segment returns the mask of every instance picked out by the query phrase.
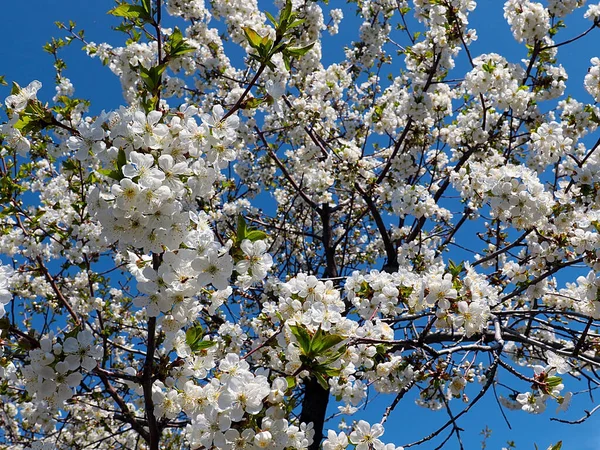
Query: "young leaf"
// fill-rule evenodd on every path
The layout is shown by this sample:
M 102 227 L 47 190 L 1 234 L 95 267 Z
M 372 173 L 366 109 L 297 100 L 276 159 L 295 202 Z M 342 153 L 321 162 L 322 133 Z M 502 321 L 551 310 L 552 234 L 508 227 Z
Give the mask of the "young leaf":
M 142 6 L 147 15 L 150 17 L 152 16 L 152 7 L 151 0 L 142 0 Z
M 315 372 L 313 373 L 316 379 L 319 384 L 324 390 L 328 390 L 329 389 L 329 385 L 327 381 L 322 374 L 318 372 Z
M 120 170 L 100 169 L 95 170 L 102 175 L 113 179 L 119 181 L 124 178 L 124 176 Z
M 548 386 L 553 388 L 558 386 L 563 383 L 561 382 L 563 381 L 561 377 L 556 376 L 552 376 L 547 378 L 547 384 Z
M 175 27 L 174 31 L 172 33 L 169 37 L 167 43 L 166 49 L 169 56 L 172 57 L 178 56 L 195 51 L 195 48 L 187 44 L 179 28 Z
M 126 19 L 134 20 L 139 18 L 146 19 L 150 19 L 150 16 L 142 6 L 126 4 L 123 4 L 109 11 L 108 14 L 118 17 L 122 17 Z
M 263 240 L 267 238 L 267 234 L 265 232 L 258 230 L 252 230 L 246 234 L 245 239 L 247 239 L 253 242 L 260 240 Z
M 198 338 L 198 332 L 196 327 L 192 327 L 185 331 L 185 339 L 188 346 L 192 347 L 196 342 Z
M 290 47 L 286 48 L 284 51 L 290 55 L 295 57 L 299 57 L 303 56 L 314 47 L 314 43 L 312 43 L 308 45 L 303 47 L 294 47 L 296 48 Z
M 169 43 L 172 47 L 176 47 L 182 43 L 183 43 L 183 35 L 177 26 L 169 37 L 168 41 Z
M 286 23 L 285 24 L 287 30 L 287 23 L 292 13 L 292 1 L 290 0 L 286 0 L 286 4 L 284 8 L 281 12 L 280 19 L 280 23 L 282 24 Z
M 301 325 L 291 325 L 290 329 L 292 333 L 296 338 L 301 350 L 304 355 L 308 355 L 310 353 L 311 339 L 306 329 Z
M 327 335 L 322 335 L 318 339 L 314 339 L 311 343 L 311 351 L 316 355 L 321 354 L 331 348 L 338 344 L 344 340 L 344 338 L 338 335 L 331 334 Z
M 144 83 L 150 90 L 154 90 L 156 86 L 155 85 L 154 81 L 150 73 L 150 71 L 141 66 L 140 69 L 140 75 Z
M 265 100 L 262 98 L 252 97 L 250 97 L 243 101 L 241 105 L 241 109 L 254 109 L 261 105 Z
M 202 350 L 212 347 L 212 346 L 216 345 L 217 341 L 204 340 L 200 340 L 195 343 L 193 347 L 191 347 L 192 351 L 196 352 Z
M 171 52 L 171 56 L 179 56 L 196 51 L 196 49 L 184 43 L 185 44 L 182 44 Z
M 237 240 L 240 244 L 244 239 L 247 239 L 247 227 L 246 222 L 242 214 L 238 215 L 237 224 Z
M 296 27 L 300 25 L 305 22 L 305 19 L 297 19 L 288 25 L 288 30 Z
M 154 91 L 160 86 L 162 73 L 166 70 L 167 66 L 166 64 L 160 64 L 160 65 L 152 67 L 149 69 L 144 68 L 143 66 L 140 66 L 140 75 L 142 79 L 150 91 Z
M 243 30 L 247 38 L 249 43 L 252 47 L 257 49 L 261 43 L 262 39 L 263 39 L 255 30 L 250 27 L 243 27 Z
M 21 87 L 15 82 L 14 81 L 12 82 L 11 95 L 15 95 L 19 93 L 21 91 Z
M 123 169 L 121 168 L 127 164 L 127 163 L 125 151 L 121 148 L 120 147 L 118 152 L 117 159 L 117 167 L 119 170 Z
M 296 381 L 295 377 L 289 376 L 286 377 L 286 378 L 288 389 L 293 389 L 296 385 Z
M 268 12 L 265 12 L 265 14 L 267 17 L 273 24 L 276 28 L 278 26 L 278 22 L 276 20 L 273 16 L 273 15 Z

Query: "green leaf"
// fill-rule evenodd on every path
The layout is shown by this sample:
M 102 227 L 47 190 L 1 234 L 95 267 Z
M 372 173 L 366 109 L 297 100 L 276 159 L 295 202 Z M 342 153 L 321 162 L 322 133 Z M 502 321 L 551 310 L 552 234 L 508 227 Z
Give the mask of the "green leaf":
M 326 367 L 324 368 L 324 372 L 327 376 L 331 377 L 332 376 L 338 376 L 341 374 L 342 370 L 343 369 L 339 368 Z
M 105 176 L 116 180 L 119 181 L 124 178 L 124 176 L 121 171 L 116 170 L 104 169 L 97 169 L 97 172 Z
M 149 71 L 142 67 L 140 70 L 140 75 L 142 79 L 142 80 L 150 90 L 154 90 L 156 86 L 153 79 L 150 74 Z
M 250 27 L 244 27 L 242 28 L 246 36 L 251 47 L 258 49 L 261 43 L 263 38 L 252 28 Z
M 482 68 L 485 72 L 492 73 L 493 73 L 496 66 L 494 62 L 490 61 L 486 63 L 485 62 L 482 66 Z
M 321 354 L 326 351 L 343 341 L 345 339 L 341 336 L 332 334 L 325 335 L 317 332 L 313 338 L 311 342 L 311 352 L 316 355 Z
M 175 27 L 174 31 L 172 33 L 169 37 L 168 41 L 171 45 L 175 47 L 183 43 L 183 36 L 179 28 Z
M 202 341 L 197 341 L 192 348 L 194 352 L 206 349 L 216 345 L 217 341 L 204 340 L 200 340 Z
M 322 374 L 318 372 L 314 372 L 314 375 L 319 384 L 324 390 L 328 390 L 329 389 L 329 385 L 327 381 Z
M 321 361 L 321 364 L 326 365 L 327 365 L 331 364 L 335 362 L 346 352 L 346 348 L 342 347 L 339 351 L 335 352 L 325 359 Z
M 186 338 L 186 342 L 191 348 L 200 338 L 201 340 L 203 330 L 202 327 L 197 325 L 192 327 L 187 330 L 185 334 Z
M 546 381 L 548 386 L 553 388 L 558 386 L 563 383 L 561 382 L 563 381 L 561 377 L 555 376 L 551 376 L 553 377 L 548 377 Z
M 286 23 L 286 25 L 292 13 L 292 1 L 290 0 L 286 0 L 286 4 L 282 11 L 281 10 L 280 21 L 281 24 Z
M 310 351 L 311 343 L 311 339 L 306 328 L 302 325 L 291 325 L 290 329 L 292 333 L 296 338 L 301 350 L 304 355 L 309 355 Z
M 255 242 L 259 240 L 263 240 L 267 238 L 267 234 L 264 232 L 260 230 L 253 230 L 246 233 L 245 239 L 247 239 L 251 241 L 251 242 Z
M 149 14 L 143 6 L 133 5 L 127 4 L 123 4 L 107 12 L 114 16 L 132 20 L 140 18 L 147 20 L 151 18 Z
M 70 337 L 76 338 L 80 331 L 81 330 L 79 326 L 76 326 L 71 330 L 63 335 L 63 341 Z
M 162 73 L 166 70 L 167 66 L 166 64 L 160 64 L 160 65 L 152 67 L 149 69 L 144 68 L 143 66 L 139 66 L 140 74 L 142 79 L 146 85 L 151 91 L 155 91 L 160 86 Z
M 180 30 L 176 27 L 173 32 L 169 37 L 167 43 L 167 53 L 172 57 L 178 56 L 195 51 L 195 48 L 187 44 Z
M 286 378 L 288 389 L 293 389 L 296 385 L 296 378 L 292 376 L 287 376 Z
M 245 220 L 242 214 L 238 215 L 237 224 L 237 240 L 240 244 L 244 239 L 247 239 L 247 225 Z
M 460 274 L 464 269 L 464 262 L 459 263 L 458 265 L 453 261 L 449 258 L 448 265 L 448 270 L 450 274 L 451 274 L 453 279 L 459 276 Z
M 26 134 L 27 132 L 33 125 L 34 120 L 31 117 L 23 115 L 17 121 L 14 125 L 13 125 L 15 129 L 20 130 L 22 134 Z
M 300 25 L 305 22 L 305 19 L 297 19 L 288 25 L 288 30 L 296 27 Z
M 265 12 L 265 14 L 267 17 L 273 24 L 276 28 L 278 26 L 278 22 L 276 20 L 273 16 L 273 15 L 268 12 Z
M 206 349 L 216 345 L 216 341 L 208 341 L 204 340 L 204 330 L 200 324 L 196 324 L 186 330 L 185 335 L 185 342 L 190 348 L 194 352 L 198 352 Z
M 263 103 L 264 103 L 265 99 L 261 98 L 253 97 L 249 97 L 243 101 L 241 105 L 241 109 L 245 109 L 246 110 L 250 109 L 254 109 L 261 105 Z
M 206 349 L 215 345 L 216 343 L 215 341 L 203 340 L 204 336 L 204 332 L 202 327 L 199 323 L 187 329 L 186 332 L 186 342 L 190 348 L 193 352 L 197 352 Z
M 11 95 L 15 95 L 19 93 L 21 90 L 20 86 L 15 82 L 14 81 L 12 82 Z
M 550 450 L 561 450 L 562 448 L 562 441 L 560 441 L 547 449 Z
M 72 171 L 76 171 L 77 169 L 77 165 L 76 161 L 71 159 L 68 159 L 63 162 L 63 169 L 65 170 Z
M 152 9 L 151 0 L 142 0 L 142 6 L 147 15 L 151 17 L 152 15 Z
M 4 75 L 0 75 L 0 85 L 2 85 L 6 86 L 8 84 L 6 80 Z
M 289 47 L 284 50 L 284 52 L 290 55 L 295 57 L 299 57 L 303 56 L 314 47 L 314 43 L 312 43 L 308 45 L 303 47 Z
M 175 50 L 170 54 L 173 56 L 179 56 L 196 51 L 197 50 L 193 47 L 186 45 L 188 44 L 183 44 L 183 46 Z
M 121 148 L 120 148 L 118 152 L 117 159 L 117 167 L 119 170 L 120 171 L 127 163 L 125 151 Z

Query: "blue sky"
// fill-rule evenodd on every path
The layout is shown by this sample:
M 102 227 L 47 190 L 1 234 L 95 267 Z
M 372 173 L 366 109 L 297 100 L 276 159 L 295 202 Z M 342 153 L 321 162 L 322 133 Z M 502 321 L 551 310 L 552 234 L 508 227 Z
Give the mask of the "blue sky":
M 110 0 L 31 0 L 18 2 L 5 2 L 1 8 L 4 19 L 0 32 L 4 45 L 0 46 L 0 75 L 23 86 L 36 78 L 45 85 L 38 97 L 49 102 L 54 93 L 52 57 L 42 50 L 42 46 L 53 36 L 63 36 L 53 22 L 73 20 L 86 31 L 86 37 L 89 41 L 120 43 L 122 38 L 109 28 L 118 23 L 105 12 L 114 5 Z M 491 396 L 474 408 L 460 423 L 465 430 L 463 440 L 467 449 L 479 449 L 480 431 L 487 426 L 492 429 L 492 438 L 488 440 L 488 449 L 499 449 L 509 440 L 515 440 L 518 449 L 533 449 L 534 442 L 543 450 L 550 444 L 563 439 L 564 449 L 589 450 L 600 448 L 600 432 L 597 428 L 599 423 L 594 417 L 582 425 L 569 426 L 549 421 L 554 408 L 549 408 L 549 413 L 542 416 L 532 416 L 522 412 L 506 411 L 513 428 L 508 430 Z M 80 49 L 81 45 L 75 43 L 61 54 L 69 66 L 64 74 L 71 79 L 76 89 L 76 95 L 91 100 L 93 113 L 116 108 L 123 103 L 119 80 L 97 60 L 88 58 Z M 496 51 L 515 63 L 526 56 L 525 48 L 514 41 L 502 16 L 502 0 L 480 0 L 478 9 L 471 16 L 471 25 L 477 29 L 479 40 L 471 46 L 472 56 Z M 417 408 L 407 398 L 397 408 L 386 424 L 386 440 L 401 444 L 411 442 L 433 431 L 436 425 L 447 421 L 447 416 L 442 412 L 433 413 Z M 569 72 L 568 93 L 584 101 L 591 101 L 583 89 L 583 80 L 591 57 L 596 56 L 597 33 L 592 33 L 583 41 L 559 50 L 559 60 Z M 337 62 L 343 58 L 343 46 L 357 35 L 357 20 L 350 9 L 340 27 L 340 34 L 328 40 L 325 63 Z M 580 19 L 567 21 L 568 28 L 559 32 L 558 41 L 573 37 L 591 24 L 582 19 L 584 8 L 575 13 Z M 374 401 L 375 411 L 359 415 L 367 420 L 377 421 L 390 398 L 381 398 Z M 578 401 L 564 418 L 576 419 L 582 416 L 584 408 L 591 409 L 591 404 L 587 401 Z M 341 1 L 331 0 L 330 7 L 341 7 Z M 8 88 L 0 88 L 0 97 L 8 96 Z M 459 448 L 453 440 L 449 442 L 447 449 Z M 433 449 L 437 445 L 425 444 L 420 449 Z M 463 57 L 457 68 L 465 68 Z

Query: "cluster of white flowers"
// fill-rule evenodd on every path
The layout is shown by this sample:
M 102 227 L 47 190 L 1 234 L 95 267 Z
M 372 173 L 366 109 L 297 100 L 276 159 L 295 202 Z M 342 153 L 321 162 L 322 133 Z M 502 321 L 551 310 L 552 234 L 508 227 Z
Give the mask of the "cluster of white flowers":
M 584 6 L 587 0 L 548 0 L 548 9 L 549 13 L 557 17 L 564 17 L 570 14 L 577 8 Z
M 525 42 L 530 45 L 532 45 L 546 36 L 550 28 L 550 16 L 549 12 L 542 3 L 534 2 L 527 0 L 508 0 L 504 6 L 504 15 L 512 29 L 513 35 L 518 42 Z
M 34 349 L 29 352 L 30 364 L 22 368 L 27 391 L 34 396 L 36 407 L 40 409 L 49 408 L 56 410 L 63 406 L 64 402 L 73 396 L 74 390 L 81 382 L 83 377 L 81 371 L 91 372 L 102 357 L 102 349 L 100 345 L 96 345 L 94 335 L 88 330 L 83 330 L 73 336 L 68 337 L 62 344 L 55 339 L 52 333 L 42 338 L 39 342 L 39 348 Z
M 464 198 L 476 198 L 488 200 L 493 216 L 505 221 L 510 221 L 516 229 L 525 229 L 537 224 L 543 224 L 547 215 L 554 205 L 554 201 L 551 194 L 545 190 L 537 175 L 530 169 L 524 166 L 508 164 L 503 167 L 493 168 L 486 168 L 478 163 L 471 163 L 468 170 L 463 168 L 453 176 L 453 182 L 456 188 Z
M 531 150 L 531 166 L 539 168 L 545 167 L 549 163 L 556 163 L 572 150 L 573 139 L 563 135 L 563 130 L 561 124 L 554 122 L 541 124 L 536 131 L 531 133 L 531 138 L 530 142 Z
M 353 444 L 357 450 L 403 450 L 403 447 L 398 447 L 393 444 L 385 444 L 379 439 L 384 433 L 384 427 L 378 423 L 372 425 L 363 420 L 360 420 L 352 426 L 352 432 L 348 435 L 344 432 L 337 433 L 332 430 L 328 431 L 327 439 L 323 443 L 323 450 L 345 450 L 349 445 Z
M 0 264 L 0 318 L 6 314 L 5 310 L 5 306 L 12 300 L 12 295 L 9 289 L 11 286 L 11 278 L 14 272 L 11 266 Z
M 252 373 L 248 363 L 235 354 L 229 353 L 219 363 L 219 378 L 213 378 L 211 383 L 200 386 L 189 380 L 179 389 L 169 389 L 167 393 L 157 389 L 153 395 L 160 417 L 174 418 L 182 409 L 192 420 L 185 433 L 190 445 L 195 446 L 226 448 L 265 448 L 280 450 L 287 447 L 298 448 L 305 448 L 313 441 L 314 431 L 303 423 L 300 427 L 291 424 L 284 418 L 282 407 L 288 382 L 283 378 L 275 378 L 271 384 L 265 375 Z M 259 432 L 255 432 L 252 426 L 244 427 L 250 417 L 254 416 L 266 409 L 268 413 L 262 419 Z M 232 423 L 240 424 L 232 430 Z
M 24 110 L 30 100 L 36 100 L 37 92 L 42 86 L 40 82 L 36 80 L 25 87 L 20 89 L 17 93 L 13 94 L 6 98 L 5 103 L 8 108 L 13 111 L 12 119 L 6 123 L 0 125 L 0 132 L 6 136 L 4 139 L 7 145 L 13 148 L 22 156 L 26 156 L 31 146 L 30 141 L 24 137 L 19 129 L 15 126 L 19 118 L 18 113 Z
M 339 26 L 344 17 L 342 9 L 332 9 L 330 12 L 330 17 L 331 19 L 327 26 L 327 28 L 330 34 L 333 35 L 337 34 L 339 31 Z
M 585 77 L 584 82 L 585 87 L 588 93 L 593 97 L 596 102 L 600 101 L 600 58 L 595 57 L 590 60 L 592 66 L 589 68 L 588 73 Z
M 442 219 L 450 220 L 453 217 L 450 211 L 438 205 L 435 201 L 432 195 L 425 186 L 419 185 L 412 185 L 410 186 L 402 185 L 397 188 L 392 197 L 392 206 L 395 212 L 399 217 L 412 216 L 419 218 L 423 217 L 428 218 L 435 215 Z
M 522 89 L 521 81 L 524 77 L 525 72 L 522 67 L 516 64 L 508 63 L 504 57 L 494 53 L 484 55 L 480 55 L 472 61 L 475 67 L 466 75 L 463 85 L 466 91 L 475 97 L 482 95 L 492 103 L 487 106 L 493 106 L 499 109 L 513 108 L 519 114 L 523 113 L 527 107 L 532 95 L 527 89 Z
M 561 396 L 561 393 L 564 388 L 563 380 L 558 375 L 570 373 L 571 369 L 567 361 L 553 352 L 547 351 L 547 357 L 548 365 L 544 366 L 540 365 L 533 365 L 534 375 L 533 391 L 518 394 L 512 402 L 503 398 L 503 403 L 513 409 L 521 409 L 524 411 L 535 414 L 543 413 L 546 409 L 548 400 L 553 399 L 558 403 L 556 412 L 565 411 L 569 406 L 573 395 L 570 391 Z
M 585 14 L 584 13 L 584 18 L 590 19 L 591 20 L 595 22 L 599 20 L 600 18 L 600 4 L 592 4 L 590 5 L 589 5 Z

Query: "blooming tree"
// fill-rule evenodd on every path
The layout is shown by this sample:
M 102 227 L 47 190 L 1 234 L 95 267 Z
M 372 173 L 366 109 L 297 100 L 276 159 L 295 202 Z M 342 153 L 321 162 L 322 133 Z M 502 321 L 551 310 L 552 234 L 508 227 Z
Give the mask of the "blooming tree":
M 3 354 L 0 363 L 0 448 L 23 449 L 337 449 L 395 449 L 453 437 L 462 449 L 460 419 L 482 398 L 496 389 L 501 407 L 541 413 L 548 407 L 567 410 L 573 391 L 590 390 L 600 383 L 600 160 L 597 128 L 600 121 L 600 59 L 594 58 L 582 84 L 589 95 L 578 100 L 565 96 L 567 72 L 559 62 L 560 53 L 600 26 L 600 5 L 584 6 L 585 0 L 507 0 L 503 12 L 515 38 L 529 54 L 518 63 L 496 53 L 473 54 L 468 47 L 477 37 L 468 20 L 476 5 L 473 0 L 355 0 L 341 10 L 316 0 L 277 1 L 262 10 L 255 0 L 142 0 L 135 3 L 120 2 L 109 12 L 121 20 L 122 47 L 88 41 L 73 23 L 60 26 L 67 35 L 45 47 L 56 58 L 56 96 L 50 101 L 38 97 L 40 82 L 14 86 L 5 103 L 0 169 L 0 308 Z M 76 41 L 120 78 L 125 103 L 115 109 L 91 117 L 88 102 L 75 96 L 59 49 Z M 447 415 L 447 423 L 416 442 L 390 442 L 384 432 L 387 419 L 410 405 L 403 398 L 411 391 L 418 405 Z M 326 66 L 322 58 L 327 39 L 356 11 L 362 23 L 357 40 L 346 47 L 344 60 Z M 388 401 L 384 413 L 368 422 L 352 415 L 370 404 L 370 392 Z M 574 13 L 589 18 L 589 29 L 568 36 L 563 19 Z

